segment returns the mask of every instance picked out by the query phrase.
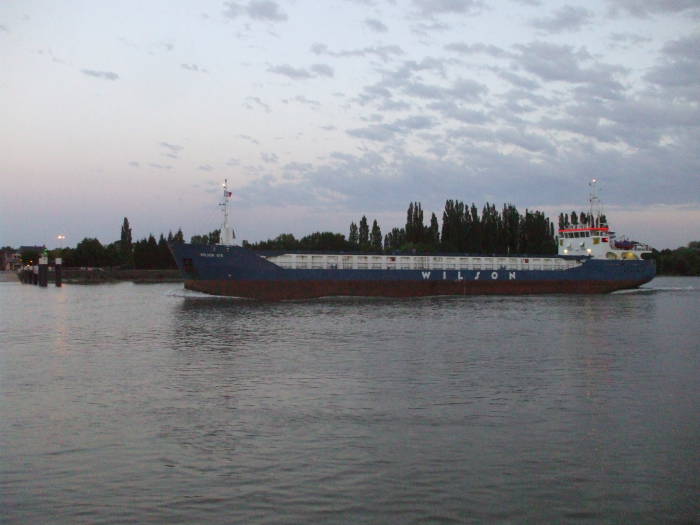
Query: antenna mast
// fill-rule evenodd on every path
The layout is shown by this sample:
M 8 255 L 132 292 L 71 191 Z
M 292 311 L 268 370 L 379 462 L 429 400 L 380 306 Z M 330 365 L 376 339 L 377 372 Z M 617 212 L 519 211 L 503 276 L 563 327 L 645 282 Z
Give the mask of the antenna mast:
M 589 183 L 590 190 L 589 197 L 589 215 L 594 222 L 600 226 L 603 226 L 605 221 L 605 217 L 603 213 L 602 206 L 598 194 L 598 190 L 597 186 L 598 180 L 594 178 Z
M 219 245 L 229 246 L 234 244 L 235 234 L 233 228 L 230 227 L 228 223 L 229 209 L 229 202 L 233 192 L 228 191 L 227 180 L 226 178 L 222 185 L 223 189 L 223 198 L 219 205 L 222 209 L 223 213 L 223 222 L 220 234 Z

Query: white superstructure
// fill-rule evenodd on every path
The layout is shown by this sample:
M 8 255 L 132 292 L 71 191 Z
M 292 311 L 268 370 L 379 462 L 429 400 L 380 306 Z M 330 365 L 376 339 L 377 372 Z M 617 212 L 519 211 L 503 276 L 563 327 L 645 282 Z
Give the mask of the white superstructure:
M 218 205 L 222 208 L 223 216 L 223 222 L 220 233 L 219 241 L 218 245 L 230 246 L 234 245 L 235 234 L 233 228 L 229 224 L 229 202 L 232 195 L 227 186 L 227 178 L 222 185 L 223 189 L 223 197 L 221 203 Z
M 557 243 L 559 255 L 578 256 L 588 256 L 598 259 L 640 259 L 644 253 L 651 253 L 649 246 L 645 244 L 623 238 L 616 238 L 616 233 L 610 230 L 596 191 L 596 178 L 589 183 L 591 190 L 589 200 L 589 213 L 580 224 L 577 219 L 575 224 L 560 225 Z

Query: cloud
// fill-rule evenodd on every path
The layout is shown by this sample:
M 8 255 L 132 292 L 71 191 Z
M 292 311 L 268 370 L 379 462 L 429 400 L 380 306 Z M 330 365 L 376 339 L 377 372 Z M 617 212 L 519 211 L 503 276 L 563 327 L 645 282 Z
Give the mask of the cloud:
M 478 43 L 474 44 L 468 44 L 461 42 L 454 42 L 444 46 L 445 50 L 451 51 L 463 54 L 486 54 L 498 58 L 508 57 L 510 54 L 499 47 L 489 44 Z
M 396 56 L 400 56 L 404 54 L 403 50 L 398 45 L 373 46 L 369 46 L 362 48 L 350 50 L 336 51 L 331 51 L 326 44 L 320 43 L 313 43 L 310 48 L 311 52 L 318 55 L 327 55 L 339 58 L 375 56 L 385 62 Z
M 160 143 L 161 148 L 165 149 L 166 151 L 162 153 L 162 155 L 173 159 L 179 159 L 180 152 L 184 149 L 183 146 L 172 144 L 165 142 Z
M 119 80 L 119 75 L 113 72 L 107 71 L 102 71 L 86 69 L 82 69 L 81 72 L 86 75 L 107 80 L 114 81 Z
M 539 88 L 541 84 L 533 80 L 523 76 L 516 74 L 509 70 L 498 70 L 497 73 L 500 77 L 517 87 L 530 90 L 534 90 Z
M 346 131 L 347 134 L 354 137 L 379 142 L 386 142 L 393 138 L 397 130 L 394 128 L 385 124 L 377 124 L 366 127 L 350 129 Z
M 211 166 L 207 164 L 202 165 L 198 166 L 198 170 L 202 171 L 209 172 L 213 171 L 214 168 Z
M 700 55 L 698 51 L 700 47 L 700 33 L 695 35 L 667 42 L 663 47 L 657 64 L 643 77 L 648 81 L 663 88 L 672 88 L 677 95 L 682 95 L 699 103 L 698 90 L 700 83 Z
M 131 161 L 127 164 L 129 164 L 129 166 L 137 168 L 140 166 L 140 163 L 136 161 Z
M 434 118 L 427 116 L 413 116 L 402 119 L 397 120 L 392 124 L 399 128 L 409 130 L 422 130 L 431 128 L 435 125 Z
M 184 63 L 180 66 L 184 69 L 189 71 L 196 72 L 207 73 L 207 70 L 198 66 L 197 64 L 190 64 Z
M 447 88 L 440 85 L 430 84 L 415 81 L 406 83 L 403 90 L 405 94 L 418 98 L 442 100 L 443 99 L 457 99 L 467 101 L 476 102 L 488 91 L 485 85 L 475 81 L 467 79 L 458 79 L 453 83 L 452 87 Z
M 616 44 L 622 44 L 639 45 L 639 44 L 651 42 L 652 38 L 632 33 L 621 33 L 617 32 L 615 33 L 611 33 L 610 38 L 611 41 Z
M 696 16 L 700 10 L 697 0 L 607 0 L 610 7 L 610 13 L 614 16 L 623 16 L 624 13 L 641 18 L 645 18 L 653 14 L 658 14 L 679 13 L 687 11 L 694 11 Z
M 346 131 L 347 134 L 354 137 L 379 142 L 387 142 L 393 139 L 398 134 L 429 129 L 435 126 L 435 121 L 432 117 L 424 115 L 417 115 L 395 120 L 393 123 L 387 123 L 373 124 L 363 128 L 354 128 Z
M 258 97 L 252 97 L 248 97 L 247 96 L 243 105 L 248 109 L 253 109 L 256 107 L 262 108 L 265 111 L 269 113 L 271 111 L 270 106 L 266 104 Z
M 276 66 L 271 66 L 266 70 L 269 72 L 285 76 L 291 79 L 296 79 L 294 80 L 312 78 L 313 76 L 309 71 L 303 68 L 295 68 L 290 65 L 280 65 Z
M 477 101 L 484 94 L 488 92 L 487 87 L 483 84 L 473 80 L 467 79 L 457 79 L 452 86 L 447 92 L 449 95 L 462 100 L 473 101 Z
M 427 37 L 434 33 L 438 33 L 447 31 L 451 28 L 449 25 L 439 21 L 435 20 L 431 20 L 428 22 L 420 22 L 416 23 L 411 26 L 411 31 L 416 35 L 424 37 Z
M 324 64 L 314 64 L 310 66 L 310 71 L 305 68 L 296 68 L 287 64 L 272 66 L 268 67 L 267 71 L 273 73 L 285 76 L 294 80 L 300 80 L 318 77 L 325 77 L 332 78 L 334 75 L 334 70 L 331 66 Z
M 274 164 L 278 163 L 279 158 L 278 157 L 275 153 L 270 153 L 262 152 L 260 155 L 263 162 L 268 163 L 274 163 Z
M 483 6 L 482 2 L 475 0 L 413 0 L 413 4 L 418 10 L 420 15 L 431 17 L 429 16 L 448 14 L 477 14 L 482 10 Z
M 334 76 L 334 70 L 331 66 L 324 64 L 313 64 L 310 69 L 319 76 L 332 77 Z
M 320 102 L 316 100 L 310 99 L 302 95 L 299 95 L 291 99 L 302 104 L 310 106 L 314 108 L 317 108 L 321 106 Z M 286 103 L 289 100 L 285 100 Z
M 242 4 L 238 2 L 225 2 L 224 16 L 233 19 L 243 16 L 246 16 L 254 20 L 258 20 L 274 22 L 286 21 L 288 17 L 280 8 L 276 2 L 269 0 L 251 0 L 246 4 Z
M 249 135 L 243 134 L 239 134 L 238 137 L 242 139 L 250 142 L 255 144 L 259 144 L 259 141 Z
M 585 76 L 580 67 L 580 61 L 592 58 L 583 50 L 576 51 L 570 46 L 541 42 L 533 42 L 529 44 L 515 46 L 521 52 L 514 64 L 537 76 L 546 81 L 552 81 L 556 80 L 574 82 L 581 82 Z
M 548 138 L 538 134 L 529 133 L 524 130 L 511 127 L 497 129 L 494 133 L 494 137 L 503 144 L 509 144 L 514 145 L 531 152 L 543 152 L 552 155 L 557 152 Z
M 162 142 L 161 141 L 160 146 L 169 150 L 174 153 L 178 153 L 184 149 L 184 147 L 180 145 L 172 144 L 166 142 Z
M 387 26 L 379 20 L 375 19 L 367 18 L 364 22 L 365 26 L 366 26 L 371 30 L 379 33 L 383 33 L 388 31 Z
M 173 166 L 169 165 L 163 165 L 155 163 L 149 163 L 149 166 L 156 169 L 163 170 L 170 170 L 174 167 Z
M 594 16 L 593 12 L 583 7 L 576 7 L 565 5 L 555 11 L 553 15 L 546 17 L 536 18 L 531 21 L 532 26 L 548 33 L 559 33 L 567 31 L 578 31 L 584 26 L 590 24 Z
M 447 101 L 438 101 L 430 104 L 428 108 L 434 111 L 441 113 L 442 117 L 446 119 L 451 119 L 466 123 L 475 124 L 485 124 L 488 120 L 486 114 L 480 110 L 470 109 L 462 107 L 451 100 Z
M 583 48 L 576 50 L 570 46 L 537 41 L 528 44 L 515 46 L 521 53 L 513 61 L 514 67 L 519 67 L 545 81 L 556 81 L 588 84 L 599 87 L 601 95 L 607 91 L 609 97 L 617 91 L 623 90 L 623 86 L 615 79 L 616 75 L 623 74 L 627 71 L 623 66 L 615 65 L 609 65 L 595 62 L 589 67 L 583 68 L 581 63 L 593 61 L 593 57 Z

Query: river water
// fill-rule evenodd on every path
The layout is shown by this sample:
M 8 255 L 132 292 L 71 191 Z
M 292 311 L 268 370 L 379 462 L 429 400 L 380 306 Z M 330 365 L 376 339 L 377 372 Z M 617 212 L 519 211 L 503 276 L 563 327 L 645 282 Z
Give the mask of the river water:
M 40 288 L 16 283 L 0 283 L 0 520 L 4 523 L 401 523 L 538 522 L 679 523 L 700 521 L 700 278 L 656 278 L 642 290 L 609 295 L 437 298 L 399 300 L 331 299 L 273 304 L 200 296 L 173 284 L 135 285 L 130 283 Z

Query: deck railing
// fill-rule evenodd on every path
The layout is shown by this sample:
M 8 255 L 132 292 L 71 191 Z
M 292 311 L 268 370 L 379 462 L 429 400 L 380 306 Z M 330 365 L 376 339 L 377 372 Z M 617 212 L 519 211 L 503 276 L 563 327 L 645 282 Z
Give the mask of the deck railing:
M 554 257 L 481 257 L 459 256 L 414 256 L 392 255 L 342 255 L 284 254 L 275 256 L 267 256 L 267 260 L 285 269 L 312 269 L 397 270 L 482 270 L 486 271 L 509 270 L 567 270 L 583 264 L 575 259 L 566 259 Z

